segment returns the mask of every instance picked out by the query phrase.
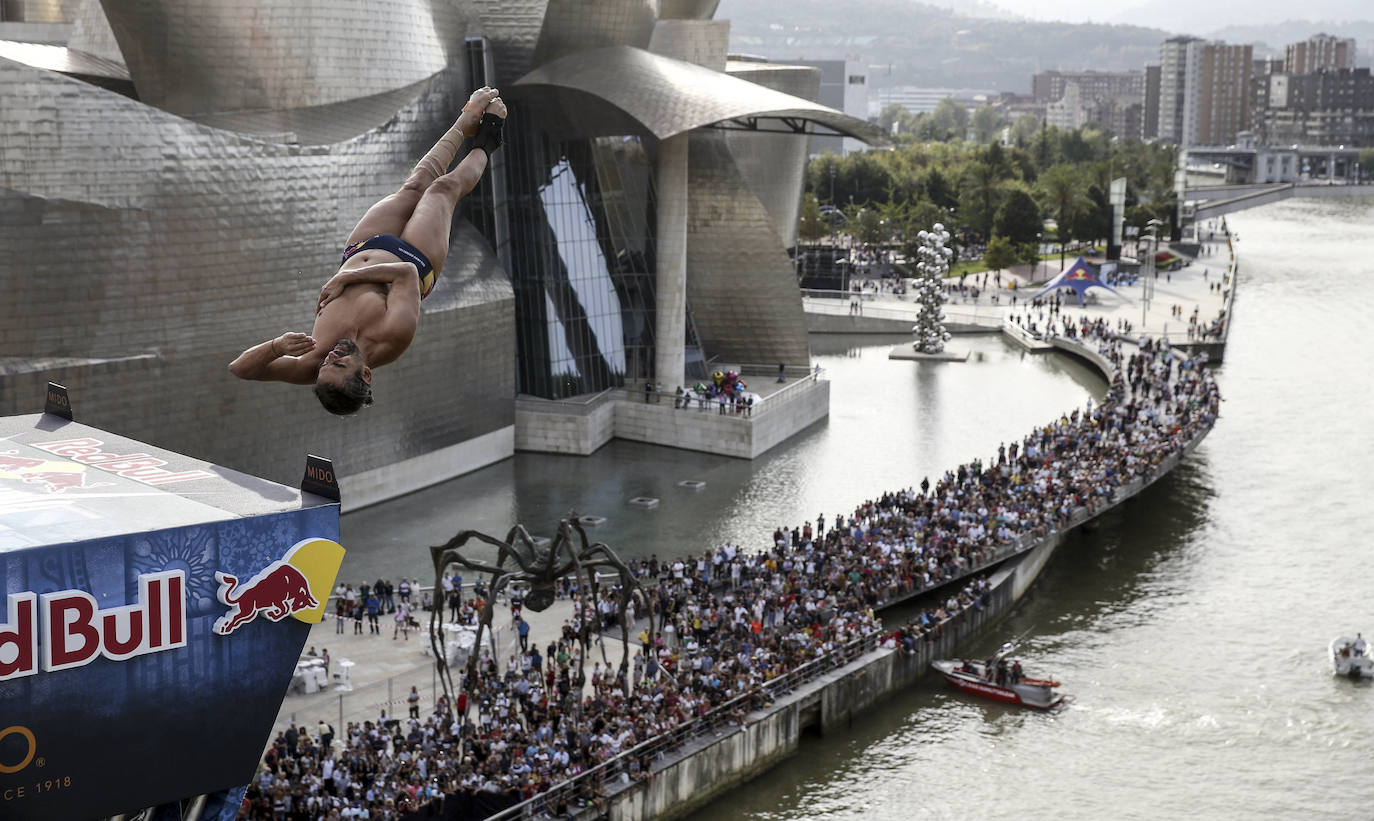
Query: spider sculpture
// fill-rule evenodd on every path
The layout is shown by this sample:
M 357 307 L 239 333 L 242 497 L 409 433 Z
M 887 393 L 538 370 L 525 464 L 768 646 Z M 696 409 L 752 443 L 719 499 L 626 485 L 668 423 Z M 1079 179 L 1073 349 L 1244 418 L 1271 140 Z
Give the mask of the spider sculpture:
M 630 568 L 604 542 L 589 543 L 586 534 L 573 512 L 560 521 L 555 539 L 546 545 L 538 545 L 522 525 L 517 525 L 509 531 L 504 542 L 477 531 L 462 531 L 444 544 L 430 548 L 436 574 L 435 589 L 440 589 L 442 575 L 447 567 L 454 563 L 478 572 L 492 574 L 492 583 L 479 619 L 476 640 L 467 662 L 464 689 L 471 691 L 477 681 L 477 670 L 484 631 L 490 633 L 496 594 L 512 582 L 524 582 L 530 586 L 522 605 L 533 612 L 542 612 L 554 602 L 556 580 L 573 573 L 580 591 L 590 591 L 592 607 L 590 617 L 585 612 L 580 620 L 578 664 L 579 676 L 583 674 L 586 651 L 591 639 L 590 619 L 596 621 L 598 637 L 604 635 L 604 628 L 595 607 L 600 591 L 598 568 L 613 568 L 618 575 L 621 588 L 619 615 L 624 652 L 620 664 L 621 676 L 629 689 L 627 672 L 631 651 L 626 613 L 632 596 L 642 601 L 648 600 Z M 450 704 L 455 703 L 452 676 L 443 647 L 443 606 L 436 606 L 432 612 L 430 636 L 440 680 Z M 462 549 L 471 539 L 497 548 L 497 556 L 494 564 L 465 556 Z M 645 607 L 649 620 L 648 635 L 654 635 L 653 612 Z

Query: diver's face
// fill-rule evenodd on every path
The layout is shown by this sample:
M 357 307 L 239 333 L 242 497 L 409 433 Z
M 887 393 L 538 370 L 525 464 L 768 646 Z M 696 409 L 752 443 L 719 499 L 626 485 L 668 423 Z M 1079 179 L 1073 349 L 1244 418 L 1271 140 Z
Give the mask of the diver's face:
M 341 387 L 347 384 L 356 374 L 361 373 L 364 381 L 370 384 L 370 372 L 356 343 L 350 339 L 340 339 L 326 355 L 317 375 L 317 384 L 335 385 Z

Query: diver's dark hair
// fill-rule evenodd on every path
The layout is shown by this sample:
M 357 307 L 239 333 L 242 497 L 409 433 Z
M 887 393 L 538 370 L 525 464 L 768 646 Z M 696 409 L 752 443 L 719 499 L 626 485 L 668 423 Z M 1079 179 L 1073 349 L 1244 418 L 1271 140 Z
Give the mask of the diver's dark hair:
M 325 409 L 331 413 L 342 416 L 354 414 L 365 406 L 369 406 L 373 403 L 371 386 L 363 378 L 361 372 L 353 374 L 344 387 L 316 384 L 314 388 L 315 394 Z

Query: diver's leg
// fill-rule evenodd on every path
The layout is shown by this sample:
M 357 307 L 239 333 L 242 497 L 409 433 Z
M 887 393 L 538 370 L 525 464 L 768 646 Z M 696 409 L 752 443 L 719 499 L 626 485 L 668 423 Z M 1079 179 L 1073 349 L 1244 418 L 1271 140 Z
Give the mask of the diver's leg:
M 440 272 L 447 257 L 452 216 L 458 201 L 476 187 L 488 165 L 488 152 L 484 149 L 475 146 L 453 170 L 435 179 L 425 190 L 399 237 L 420 250 L 430 261 L 436 274 Z M 486 112 L 503 120 L 507 112 L 503 102 L 496 97 Z
M 474 92 L 455 122 L 415 166 L 399 190 L 374 204 L 362 217 L 350 234 L 346 242 L 351 245 L 379 234 L 400 235 L 428 187 L 443 176 L 453 161 L 464 137 L 475 134 L 482 114 L 499 93 L 494 89 L 483 87 Z

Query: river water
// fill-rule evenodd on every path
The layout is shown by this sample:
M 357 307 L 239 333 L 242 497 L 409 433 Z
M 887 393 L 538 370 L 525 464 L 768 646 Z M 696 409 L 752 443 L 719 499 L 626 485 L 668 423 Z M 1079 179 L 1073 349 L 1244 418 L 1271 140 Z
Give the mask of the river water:
M 1332 677 L 1324 650 L 1332 635 L 1374 627 L 1374 586 L 1363 560 L 1374 523 L 1363 464 L 1374 452 L 1374 387 L 1366 305 L 1374 248 L 1374 202 L 1298 199 L 1231 216 L 1243 265 L 1226 363 L 1217 371 L 1224 402 L 1221 419 L 1204 444 L 1168 478 L 1066 542 L 1004 628 L 967 649 L 977 655 L 1024 631 L 1027 667 L 1060 678 L 1077 701 L 1055 716 L 1020 712 L 963 697 L 932 677 L 826 738 L 806 738 L 798 756 L 700 810 L 697 820 L 738 819 L 1021 817 L 1025 818 L 1374 817 L 1374 687 Z M 1094 373 L 1059 356 L 1025 356 L 994 337 L 956 337 L 951 347 L 973 352 L 967 365 L 889 361 L 885 354 L 903 338 L 813 337 L 813 350 L 832 381 L 831 417 L 754 462 L 615 441 L 588 458 L 528 454 L 343 519 L 346 582 L 427 573 L 426 548 L 467 527 L 500 536 L 516 521 L 545 536 L 569 509 L 608 518 L 590 534 L 630 557 L 679 555 L 730 541 L 749 549 L 766 544 L 774 527 L 852 509 L 855 503 L 982 456 L 1104 390 Z M 661 499 L 652 511 L 627 504 L 636 495 Z M 702 491 L 679 488 L 683 478 L 707 482 Z
M 695 819 L 916 818 L 1371 818 L 1374 810 L 1374 687 L 1332 677 L 1324 649 L 1333 635 L 1374 628 L 1374 590 L 1365 564 L 1373 522 L 1365 464 L 1374 453 L 1374 391 L 1365 296 L 1374 253 L 1374 206 L 1369 201 L 1291 200 L 1229 218 L 1240 239 L 1240 288 L 1225 363 L 1217 371 L 1224 402 L 1221 419 L 1203 445 L 1173 475 L 1065 543 L 1026 600 L 997 632 L 969 648 L 970 655 L 992 651 L 1003 637 L 1030 631 L 1023 650 L 1030 669 L 1059 677 L 1077 701 L 1054 716 L 1021 712 L 962 696 L 930 676 L 842 731 L 803 741 L 801 755 L 710 804 Z

